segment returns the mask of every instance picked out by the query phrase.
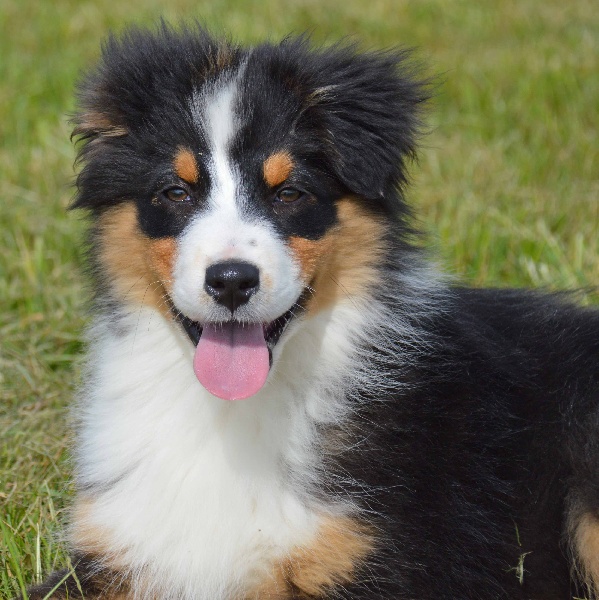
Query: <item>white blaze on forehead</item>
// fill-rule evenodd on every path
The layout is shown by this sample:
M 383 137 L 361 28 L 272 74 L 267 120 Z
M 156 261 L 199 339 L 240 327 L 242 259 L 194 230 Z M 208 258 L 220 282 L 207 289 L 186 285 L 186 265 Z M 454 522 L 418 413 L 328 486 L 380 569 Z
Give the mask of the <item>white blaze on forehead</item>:
M 243 195 L 239 187 L 239 174 L 230 161 L 229 151 L 231 142 L 238 128 L 238 118 L 235 112 L 235 105 L 238 94 L 238 87 L 241 71 L 234 76 L 226 78 L 217 83 L 207 91 L 196 92 L 192 100 L 192 108 L 195 120 L 199 127 L 205 132 L 210 149 L 209 166 L 212 182 L 209 197 L 209 204 L 212 209 L 223 209 L 237 213 L 237 202 Z

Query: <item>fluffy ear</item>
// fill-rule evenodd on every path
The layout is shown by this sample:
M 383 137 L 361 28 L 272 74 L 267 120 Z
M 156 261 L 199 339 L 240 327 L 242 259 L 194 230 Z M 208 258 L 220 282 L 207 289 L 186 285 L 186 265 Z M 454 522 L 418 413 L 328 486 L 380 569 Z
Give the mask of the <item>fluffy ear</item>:
M 77 89 L 77 102 L 78 110 L 73 116 L 71 121 L 74 126 L 71 138 L 77 137 L 81 141 L 96 142 L 106 138 L 113 138 L 127 135 L 126 117 L 121 108 L 121 104 L 127 100 L 128 91 L 121 80 L 127 68 L 124 64 L 118 70 L 113 68 L 113 63 L 119 58 L 120 50 L 119 41 L 111 33 L 103 45 L 101 58 L 95 68 L 89 72 L 79 81 Z
M 119 137 L 127 135 L 128 131 L 116 109 L 106 98 L 101 88 L 88 84 L 84 92 L 80 96 L 81 111 L 74 115 L 71 120 L 74 126 L 72 136 L 84 140 L 91 141 L 108 137 Z
M 359 54 L 352 47 L 330 49 L 319 56 L 315 77 L 320 83 L 307 99 L 319 116 L 326 141 L 330 146 L 333 170 L 349 190 L 366 198 L 373 199 L 387 196 L 406 182 L 405 160 L 415 156 L 415 146 L 421 124 L 420 115 L 424 103 L 428 98 L 427 83 L 416 79 L 408 51 L 399 50 L 376 53 Z

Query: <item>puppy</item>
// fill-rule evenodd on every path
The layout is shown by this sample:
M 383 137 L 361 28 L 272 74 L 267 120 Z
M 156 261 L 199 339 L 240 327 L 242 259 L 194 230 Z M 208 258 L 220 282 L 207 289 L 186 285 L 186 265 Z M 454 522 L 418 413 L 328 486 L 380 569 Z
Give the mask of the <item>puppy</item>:
M 79 396 L 75 454 L 76 495 L 68 529 L 74 569 L 54 574 L 29 598 L 129 600 L 286 600 L 294 598 L 560 600 L 597 592 L 599 582 L 599 311 L 574 306 L 565 296 L 513 290 L 467 289 L 439 275 L 417 244 L 404 196 L 406 161 L 413 157 L 427 90 L 401 51 L 360 54 L 344 45 L 314 50 L 301 38 L 244 49 L 193 27 L 178 32 L 164 25 L 156 32 L 133 29 L 107 42 L 99 65 L 82 81 L 74 134 L 82 140 L 76 206 L 90 213 L 89 260 L 96 288 L 85 381 Z

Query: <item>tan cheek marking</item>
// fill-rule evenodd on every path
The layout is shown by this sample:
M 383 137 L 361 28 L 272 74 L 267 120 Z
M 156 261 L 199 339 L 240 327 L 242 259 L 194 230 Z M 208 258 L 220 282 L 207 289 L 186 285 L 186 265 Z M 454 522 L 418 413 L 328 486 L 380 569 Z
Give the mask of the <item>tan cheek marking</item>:
M 311 281 L 318 266 L 324 261 L 334 245 L 334 233 L 330 233 L 317 240 L 310 240 L 299 237 L 290 237 L 288 243 L 301 269 L 303 279 L 307 282 Z
M 164 302 L 164 293 L 172 288 L 172 271 L 176 255 L 176 241 L 172 238 L 153 240 L 148 238 L 139 231 L 136 206 L 132 203 L 126 203 L 109 210 L 100 217 L 96 227 L 99 252 L 99 261 L 103 272 L 122 301 L 131 304 L 141 304 L 157 308 L 167 315 L 168 310 Z
M 193 154 L 189 149 L 183 148 L 179 148 L 174 160 L 174 168 L 177 175 L 179 177 L 186 182 L 196 184 L 199 179 L 199 169 L 195 158 Z
M 279 185 L 289 177 L 294 165 L 291 156 L 286 152 L 282 151 L 273 154 L 264 161 L 263 166 L 263 174 L 265 182 L 271 187 Z
M 297 253 L 301 265 L 314 266 L 311 276 L 311 286 L 314 291 L 307 305 L 308 312 L 313 314 L 328 307 L 344 298 L 358 298 L 365 295 L 368 289 L 376 284 L 378 278 L 376 267 L 385 249 L 384 235 L 385 228 L 381 220 L 362 208 L 356 200 L 349 198 L 338 201 L 337 206 L 339 223 L 336 228 L 322 239 L 327 239 L 326 246 L 318 253 L 321 258 L 317 261 L 307 258 L 302 262 L 302 256 L 312 256 L 317 253 L 306 252 L 307 243 Z
M 573 548 L 576 556 L 576 564 L 583 579 L 594 593 L 593 597 L 599 593 L 599 520 L 593 514 L 587 513 L 580 518 L 573 528 L 572 537 Z
M 246 596 L 281 600 L 296 597 L 297 590 L 310 597 L 319 597 L 339 585 L 345 585 L 355 580 L 357 570 L 362 566 L 374 547 L 374 539 L 367 527 L 353 519 L 346 517 L 330 517 L 321 526 L 312 544 L 292 550 L 286 560 L 274 566 L 272 575 L 259 589 L 257 594 Z
M 149 259 L 150 265 L 156 275 L 158 275 L 163 285 L 169 290 L 172 288 L 172 276 L 177 249 L 176 240 L 173 238 L 163 238 L 161 239 L 149 242 Z

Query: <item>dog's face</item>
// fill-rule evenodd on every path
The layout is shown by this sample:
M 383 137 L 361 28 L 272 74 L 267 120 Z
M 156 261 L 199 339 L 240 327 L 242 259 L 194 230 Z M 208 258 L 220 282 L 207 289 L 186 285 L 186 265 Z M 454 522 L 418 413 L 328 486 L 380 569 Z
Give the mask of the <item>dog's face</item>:
M 201 383 L 216 396 L 229 399 L 250 397 L 264 385 L 278 345 L 293 320 L 324 310 L 339 299 L 367 292 L 384 248 L 388 223 L 400 223 L 403 207 L 397 190 L 405 181 L 403 156 L 413 153 L 417 104 L 423 100 L 421 87 L 397 74 L 401 54 L 358 55 L 345 47 L 311 53 L 302 40 L 244 50 L 215 42 L 200 30 L 177 33 L 165 28 L 155 35 L 132 31 L 119 41 L 108 41 L 100 67 L 82 85 L 75 133 L 88 140 L 81 153 L 85 165 L 78 180 L 79 195 L 75 205 L 90 208 L 95 219 L 94 261 L 111 297 L 124 304 L 152 304 L 180 322 L 197 346 L 193 368 Z

